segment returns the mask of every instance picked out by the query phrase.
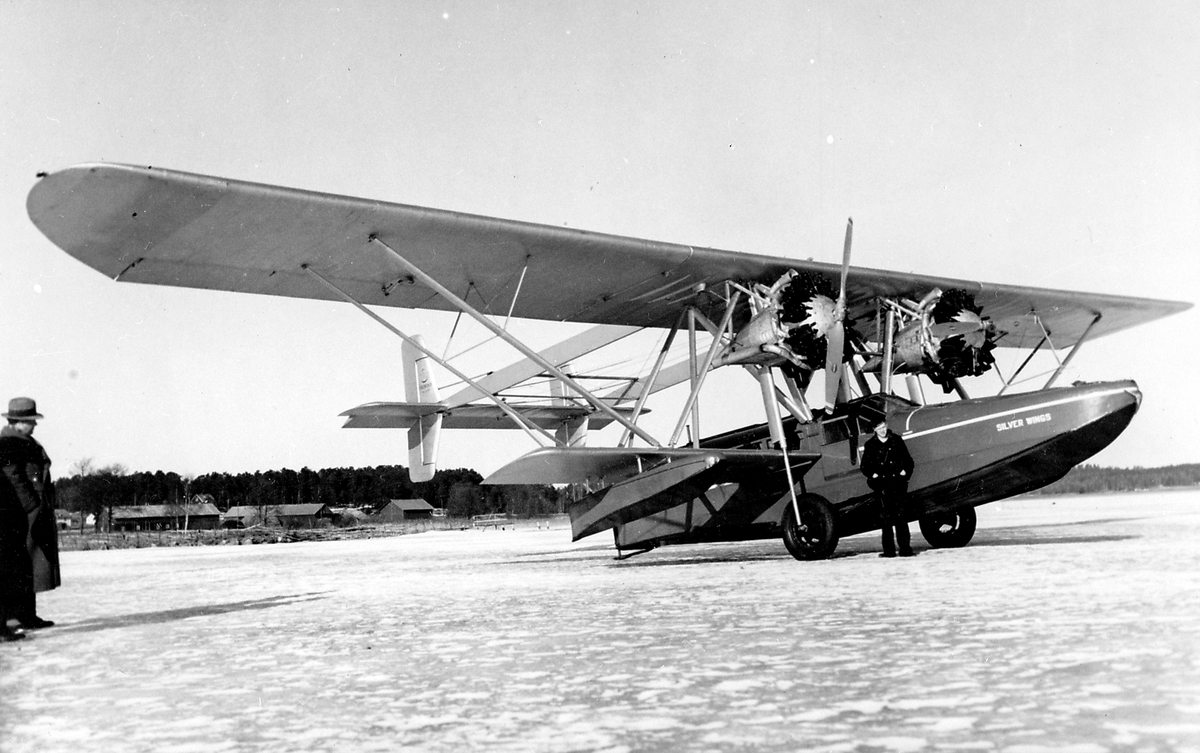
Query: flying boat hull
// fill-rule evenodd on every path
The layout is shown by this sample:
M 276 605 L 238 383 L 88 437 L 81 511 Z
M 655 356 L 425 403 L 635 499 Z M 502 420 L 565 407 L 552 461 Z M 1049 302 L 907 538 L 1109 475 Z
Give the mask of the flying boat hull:
M 1110 444 L 1127 427 L 1141 404 L 1141 394 L 1133 380 L 1078 385 L 1035 392 L 923 406 L 888 413 L 889 426 L 903 438 L 916 463 L 908 499 L 908 520 L 979 505 L 1038 489 L 1054 481 Z M 790 504 L 790 493 L 774 499 L 749 499 L 736 488 L 720 488 L 687 503 L 619 527 L 615 538 L 620 549 L 639 549 L 663 544 L 779 537 L 781 522 Z M 801 434 L 798 449 L 821 452 L 822 458 L 804 478 L 802 491 L 823 497 L 834 510 L 837 536 L 843 537 L 881 528 L 880 512 L 857 464 L 869 432 L 870 416 L 850 416 L 816 426 L 788 427 Z M 755 427 L 737 434 L 747 447 L 762 441 L 768 430 Z

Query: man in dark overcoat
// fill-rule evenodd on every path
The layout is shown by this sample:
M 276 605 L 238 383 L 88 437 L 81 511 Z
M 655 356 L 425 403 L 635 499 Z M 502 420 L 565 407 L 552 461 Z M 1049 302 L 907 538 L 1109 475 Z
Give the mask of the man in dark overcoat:
M 908 485 L 914 468 L 913 460 L 900 436 L 890 431 L 886 421 L 881 419 L 874 427 L 874 435 L 867 440 L 864 449 L 860 468 L 881 504 L 883 557 L 895 557 L 897 544 L 900 556 L 905 557 L 913 556 L 910 540 L 910 534 L 904 508 Z M 893 528 L 895 532 L 895 542 L 893 542 Z
M 28 526 L 27 515 L 18 497 L 6 478 L 0 478 L 0 642 L 11 642 L 25 638 L 22 632 L 11 630 L 7 622 L 10 617 L 15 617 L 32 586 L 32 562 L 28 554 L 27 541 Z
M 8 412 L 3 414 L 8 423 L 0 431 L 0 482 L 7 486 L 2 495 L 15 497 L 25 515 L 24 546 L 29 565 L 28 578 L 21 578 L 20 589 L 13 604 L 8 605 L 5 619 L 15 618 L 21 627 L 27 630 L 51 627 L 54 623 L 37 615 L 36 594 L 61 586 L 55 513 L 55 490 L 50 474 L 50 460 L 44 449 L 32 436 L 38 420 L 42 418 L 33 399 L 24 397 L 10 399 Z

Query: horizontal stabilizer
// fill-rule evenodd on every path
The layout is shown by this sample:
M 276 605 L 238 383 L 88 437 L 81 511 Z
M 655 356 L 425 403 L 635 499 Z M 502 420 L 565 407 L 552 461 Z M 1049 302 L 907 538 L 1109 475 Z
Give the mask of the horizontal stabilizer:
M 572 449 L 548 448 L 531 453 L 488 478 L 484 483 L 517 483 L 510 474 L 522 473 L 521 460 L 537 458 L 524 463 L 524 471 L 534 471 L 538 466 L 589 475 L 615 475 L 632 470 L 635 474 L 572 503 L 568 509 L 574 540 L 678 506 L 702 494 L 713 485 L 763 479 L 764 475 L 784 473 L 782 453 L 758 450 L 712 450 L 704 449 L 638 450 L 619 448 L 590 448 Z M 788 453 L 796 479 L 801 476 L 820 458 L 816 453 Z M 564 480 L 562 475 L 548 474 L 524 483 L 550 483 L 549 479 Z M 658 464 L 637 473 L 640 464 L 652 460 Z
M 380 428 L 407 429 L 414 425 L 421 417 L 441 413 L 443 429 L 520 429 L 499 406 L 488 404 L 451 407 L 443 403 L 421 403 L 377 402 L 358 406 L 342 413 L 348 419 L 342 428 Z M 543 429 L 554 430 L 564 423 L 585 417 L 589 418 L 589 428 L 598 429 L 606 426 L 614 420 L 605 414 L 593 411 L 590 406 L 510 405 L 512 409 Z M 617 412 L 627 416 L 632 416 L 632 409 L 616 408 Z

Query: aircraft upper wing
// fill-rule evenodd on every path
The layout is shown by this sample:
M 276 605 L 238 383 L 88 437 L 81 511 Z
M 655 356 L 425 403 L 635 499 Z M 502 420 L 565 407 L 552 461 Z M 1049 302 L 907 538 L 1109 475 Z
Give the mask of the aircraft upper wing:
M 31 190 L 26 205 L 33 223 L 54 243 L 98 271 L 122 281 L 332 300 L 337 296 L 304 270 L 310 268 L 364 304 L 450 310 L 452 305 L 410 277 L 387 251 L 369 240 L 374 235 L 483 312 L 527 318 L 648 327 L 671 327 L 684 304 L 693 302 L 715 320 L 724 306 L 716 293 L 726 280 L 771 284 L 789 269 L 821 273 L 836 281 L 839 265 L 695 247 L 195 175 L 158 168 L 86 163 L 45 176 Z M 1004 334 L 998 345 L 1032 348 L 1048 329 L 1057 348 L 1074 344 L 1098 314 L 1102 315 L 1091 336 L 1103 335 L 1187 309 L 1189 303 L 1014 286 L 851 267 L 847 287 L 848 313 L 854 319 L 872 319 L 876 296 L 920 298 L 934 287 L 967 289 Z

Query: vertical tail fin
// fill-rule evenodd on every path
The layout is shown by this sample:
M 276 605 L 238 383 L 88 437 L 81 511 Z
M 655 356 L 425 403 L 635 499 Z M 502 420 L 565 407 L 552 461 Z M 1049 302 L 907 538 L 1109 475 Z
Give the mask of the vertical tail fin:
M 585 447 L 589 428 L 587 415 L 565 421 L 556 428 L 556 440 L 560 445 L 574 447 Z M 555 379 L 550 382 L 551 404 L 558 406 L 570 405 L 571 401 L 567 399 L 567 387 L 561 380 Z M 562 371 L 570 375 L 572 371 L 570 362 L 565 362 L 559 366 Z
M 420 417 L 417 424 L 408 429 L 409 472 L 411 481 L 422 482 L 431 480 L 436 471 L 438 445 L 442 418 L 439 412 Z M 440 401 L 439 391 L 431 369 L 430 359 L 415 347 L 405 342 L 402 349 L 402 356 L 406 401 L 416 403 L 436 403 Z M 424 347 L 424 340 L 418 335 L 414 339 Z

